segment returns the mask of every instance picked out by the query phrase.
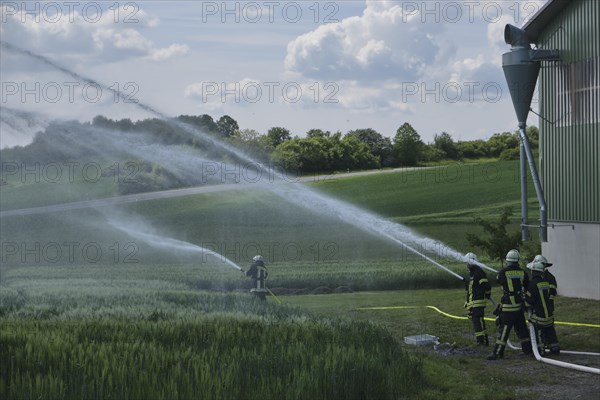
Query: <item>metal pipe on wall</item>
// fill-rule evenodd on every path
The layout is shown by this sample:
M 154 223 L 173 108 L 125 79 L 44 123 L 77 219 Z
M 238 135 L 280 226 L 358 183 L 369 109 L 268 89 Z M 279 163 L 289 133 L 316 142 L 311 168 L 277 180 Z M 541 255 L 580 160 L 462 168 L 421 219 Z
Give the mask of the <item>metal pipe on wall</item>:
M 519 131 L 522 145 L 524 148 L 535 188 L 540 210 L 540 240 L 543 242 L 547 242 L 547 210 L 545 198 L 535 163 L 534 159 L 524 125 L 521 125 Z
M 527 183 L 526 160 L 525 146 L 521 139 L 520 144 L 520 172 L 521 194 L 521 219 L 522 241 L 528 241 L 529 239 L 528 216 L 527 197 Z

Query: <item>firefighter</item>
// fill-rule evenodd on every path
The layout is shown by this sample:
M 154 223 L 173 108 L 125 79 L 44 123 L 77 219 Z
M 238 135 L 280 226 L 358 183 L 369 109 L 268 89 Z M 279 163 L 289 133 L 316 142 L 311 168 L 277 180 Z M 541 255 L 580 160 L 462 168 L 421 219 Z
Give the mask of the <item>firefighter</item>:
M 248 277 L 252 278 L 253 283 L 253 287 L 250 292 L 254 294 L 254 296 L 262 301 L 266 301 L 266 293 L 267 291 L 265 282 L 268 276 L 268 272 L 263 259 L 262 255 L 257 255 L 253 258 L 253 262 L 250 267 L 248 271 L 241 270 Z
M 526 266 L 531 270 L 532 278 L 526 294 L 526 301 L 525 306 L 530 308 L 533 313 L 530 317 L 530 322 L 534 324 L 540 354 L 544 355 L 544 348 L 548 348 L 552 354 L 559 354 L 560 350 L 554 325 L 554 298 L 557 293 L 557 286 L 555 277 L 547 270 L 551 265 L 543 255 L 537 255 L 532 262 Z
M 526 273 L 519 265 L 520 255 L 517 250 L 513 249 L 506 254 L 506 266 L 497 273 L 497 280 L 503 291 L 499 316 L 498 336 L 494 348 L 493 353 L 486 358 L 489 360 L 496 360 L 504 357 L 504 350 L 511 331 L 514 326 L 517 335 L 520 340 L 523 353 L 528 355 L 532 353 L 532 347 L 525 321 L 523 304 L 524 302 L 525 291 L 529 283 L 529 279 Z
M 554 299 L 557 295 L 557 282 L 555 276 L 551 273 L 548 268 L 554 264 L 549 263 L 547 259 L 542 255 L 536 255 L 533 262 L 541 262 L 544 267 L 544 278 L 549 282 L 550 286 L 550 290 L 552 305 L 554 301 Z
M 466 301 L 464 306 L 468 309 L 468 317 L 472 320 L 476 341 L 478 345 L 489 345 L 489 341 L 484 318 L 486 304 L 491 295 L 491 287 L 486 274 L 481 267 L 471 262 L 467 262 L 467 266 L 469 271 L 470 277 L 467 282 L 465 278 L 466 286 Z M 469 260 L 478 261 L 477 257 L 474 253 L 470 252 L 464 256 Z

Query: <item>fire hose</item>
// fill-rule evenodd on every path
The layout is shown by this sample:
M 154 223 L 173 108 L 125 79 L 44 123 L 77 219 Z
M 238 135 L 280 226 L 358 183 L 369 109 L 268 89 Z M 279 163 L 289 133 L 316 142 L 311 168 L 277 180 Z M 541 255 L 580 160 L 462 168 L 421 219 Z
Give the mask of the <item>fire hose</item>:
M 268 288 L 266 288 L 267 290 L 270 294 L 278 303 L 282 303 L 282 301 Z
M 534 324 L 530 322 L 529 329 L 533 351 L 536 359 L 541 362 L 548 364 L 570 369 L 572 369 L 595 374 L 600 374 L 600 369 L 579 365 L 542 357 L 539 352 L 537 346 L 537 337 Z M 531 315 L 531 313 L 528 314 Z
M 529 327 L 533 350 L 536 360 L 545 363 L 565 368 L 567 368 L 595 374 L 600 374 L 600 369 L 565 362 L 552 359 L 545 358 L 540 355 L 538 350 L 534 324 L 530 323 Z M 446 317 L 454 319 L 466 320 L 469 318 L 467 317 L 458 316 L 447 313 L 432 305 L 428 305 L 424 306 L 399 306 L 375 307 L 357 308 L 357 310 L 380 310 L 403 309 L 411 309 L 424 308 L 431 309 L 441 314 Z M 582 326 L 600 328 L 600 325 L 594 324 L 588 324 L 572 322 L 561 322 L 557 321 L 556 324 L 575 326 Z M 576 355 L 585 355 L 598 356 L 600 353 L 569 351 L 561 350 L 561 353 Z M 513 345 L 509 340 L 507 344 L 510 349 L 520 350 L 520 348 Z M 491 318 L 484 318 L 488 321 L 495 321 Z M 495 304 L 495 303 L 491 298 L 490 300 Z
M 560 350 L 561 354 L 579 355 L 592 356 L 600 356 L 600 353 L 589 352 L 573 351 L 561 350 L 563 349 Z M 519 347 L 515 345 L 509 340 L 507 342 L 507 347 L 513 350 L 521 350 L 521 347 Z
M 541 362 L 565 368 L 567 368 L 595 374 L 600 374 L 600 369 L 560 361 L 551 359 L 543 358 L 539 353 L 537 346 L 537 339 L 535 331 L 535 327 L 533 323 L 529 323 L 529 327 L 532 345 L 534 354 L 537 360 Z M 600 356 L 600 353 L 571 351 L 561 350 L 563 354 L 581 355 Z M 556 321 L 555 324 L 577 326 L 600 327 L 599 325 Z M 434 310 L 445 316 L 456 319 L 468 319 L 468 317 L 459 317 L 448 314 L 440 310 L 433 306 L 424 306 Z M 498 272 L 491 268 L 482 263 L 476 262 L 479 266 L 492 271 Z M 507 341 L 508 346 L 513 349 L 521 349 L 509 342 Z M 497 304 L 491 296 L 489 299 L 495 307 Z M 494 321 L 492 318 L 484 318 L 485 320 Z
M 373 307 L 357 308 L 357 310 L 381 310 L 404 309 L 409 309 L 426 308 L 431 309 L 449 318 L 463 320 L 468 320 L 468 317 L 452 315 L 441 310 L 438 307 L 430 305 L 424 306 L 397 306 L 377 307 Z M 555 321 L 555 324 L 569 326 L 587 327 L 596 328 L 600 328 L 600 324 L 591 324 L 585 323 L 571 322 Z M 495 319 L 487 317 L 483 319 L 487 321 L 495 321 Z M 600 353 L 592 353 L 595 354 L 600 354 Z

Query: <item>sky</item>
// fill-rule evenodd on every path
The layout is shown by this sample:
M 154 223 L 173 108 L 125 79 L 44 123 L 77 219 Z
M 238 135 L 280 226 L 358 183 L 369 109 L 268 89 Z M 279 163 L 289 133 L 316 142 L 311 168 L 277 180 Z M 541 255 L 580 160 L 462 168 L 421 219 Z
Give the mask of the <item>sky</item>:
M 229 114 L 243 128 L 265 133 L 270 127 L 281 126 L 301 137 L 314 128 L 345 133 L 352 129 L 371 128 L 392 138 L 399 126 L 408 121 L 427 143 L 437 134 L 448 131 L 455 140 L 487 139 L 495 132 L 515 131 L 517 123 L 501 68 L 501 54 L 510 50 L 503 40 L 503 30 L 506 23 L 522 26 L 546 1 L 423 1 L 353 0 L 349 1 L 98 1 L 0 2 L 2 41 L 45 57 L 80 74 L 122 92 L 123 97 L 79 81 L 33 59 L 2 47 L 0 58 L 2 125 L 1 147 L 24 145 L 51 119 L 90 121 L 97 114 L 114 119 L 154 117 L 131 103 L 139 100 L 169 116 L 210 114 L 215 120 Z M 537 126 L 537 117 L 530 115 L 528 122 Z

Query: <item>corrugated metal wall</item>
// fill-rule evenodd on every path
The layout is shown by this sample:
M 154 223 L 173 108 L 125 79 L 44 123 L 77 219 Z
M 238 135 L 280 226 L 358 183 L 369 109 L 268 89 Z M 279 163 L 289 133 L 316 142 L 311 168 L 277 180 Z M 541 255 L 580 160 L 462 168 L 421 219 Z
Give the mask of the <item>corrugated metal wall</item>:
M 540 119 L 540 167 L 548 208 L 549 221 L 600 222 L 600 60 L 600 0 L 582 0 L 573 2 L 541 32 L 539 43 L 541 48 L 560 50 L 562 61 L 558 63 L 543 63 L 539 81 L 540 115 L 556 123 L 552 124 Z

